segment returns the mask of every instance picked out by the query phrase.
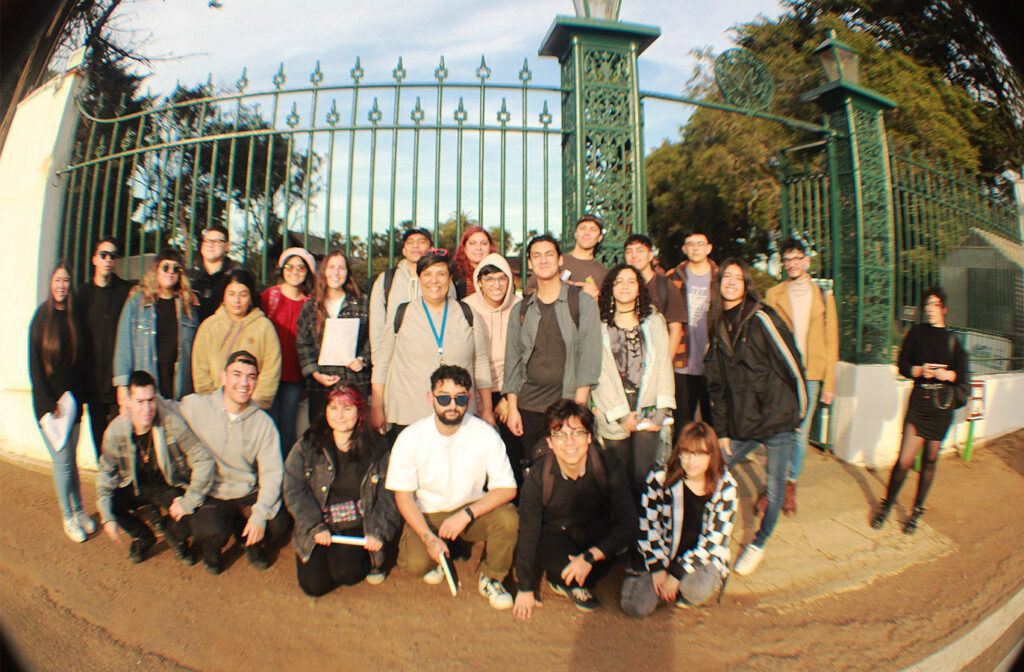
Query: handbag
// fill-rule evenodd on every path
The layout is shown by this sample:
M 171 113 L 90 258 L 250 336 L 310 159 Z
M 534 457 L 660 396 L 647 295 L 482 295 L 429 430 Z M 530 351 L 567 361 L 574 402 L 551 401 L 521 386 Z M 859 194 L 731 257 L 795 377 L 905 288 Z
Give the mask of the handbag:
M 969 380 L 960 380 L 959 378 L 954 382 L 943 385 L 951 391 L 945 402 L 940 402 L 940 395 L 938 389 L 933 397 L 935 406 L 940 410 L 956 410 L 965 406 L 970 396 L 970 384 Z M 950 362 L 954 362 L 956 339 L 954 334 L 950 331 L 949 337 Z

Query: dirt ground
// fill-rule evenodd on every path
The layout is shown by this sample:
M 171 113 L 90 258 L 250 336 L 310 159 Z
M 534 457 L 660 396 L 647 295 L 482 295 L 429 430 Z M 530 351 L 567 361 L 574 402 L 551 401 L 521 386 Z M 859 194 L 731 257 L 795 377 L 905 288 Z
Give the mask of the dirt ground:
M 650 618 L 637 621 L 624 616 L 616 603 L 621 569 L 598 586 L 604 610 L 581 615 L 565 600 L 544 592 L 544 605 L 527 624 L 489 608 L 475 590 L 474 561 L 457 564 L 465 587 L 458 597 L 394 571 L 383 585 L 346 587 L 314 601 L 296 586 L 293 553 L 287 546 L 269 571 L 257 572 L 238 553 L 228 552 L 226 572 L 217 577 L 179 563 L 162 541 L 147 562 L 132 566 L 125 552 L 100 535 L 75 546 L 61 532 L 48 469 L 0 458 L 0 609 L 7 669 L 44 670 L 276 670 L 306 669 L 677 670 L 895 670 L 911 665 L 956 640 L 1024 587 L 1024 430 L 977 448 L 970 463 L 943 457 L 929 501 L 928 523 L 955 542 L 957 551 L 842 594 L 792 603 L 786 608 L 765 605 L 755 596 L 727 593 L 719 606 L 684 610 L 661 608 Z M 1000 644 L 966 669 L 991 669 L 1024 633 L 1024 620 L 1019 620 Z M 94 512 L 94 479 L 84 474 L 83 487 L 89 510 Z M 868 478 L 879 496 L 883 475 Z

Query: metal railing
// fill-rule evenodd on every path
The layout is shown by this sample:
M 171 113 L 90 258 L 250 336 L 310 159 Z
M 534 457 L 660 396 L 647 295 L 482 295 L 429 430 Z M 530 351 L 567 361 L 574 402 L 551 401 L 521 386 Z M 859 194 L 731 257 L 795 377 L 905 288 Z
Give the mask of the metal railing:
M 482 56 L 473 81 L 453 82 L 442 56 L 430 82 L 410 82 L 401 58 L 387 82 L 368 82 L 358 57 L 345 85 L 327 86 L 319 62 L 309 77 L 309 85 L 289 89 L 282 64 L 269 91 L 252 93 L 244 70 L 232 92 L 214 96 L 211 84 L 177 92 L 157 106 L 136 113 L 100 119 L 83 112 L 73 162 L 60 172 L 68 176 L 60 244 L 60 253 L 72 261 L 80 279 L 88 276 L 90 247 L 99 238 L 110 234 L 122 240 L 127 255 L 138 263 L 130 275 L 141 274 L 144 256 L 170 244 L 184 250 L 191 265 L 201 230 L 215 222 L 230 228 L 232 240 L 231 256 L 248 263 L 266 282 L 281 248 L 296 243 L 318 254 L 335 245 L 343 245 L 367 279 L 394 260 L 396 239 L 404 226 L 423 226 L 455 245 L 465 224 L 485 225 L 504 254 L 519 252 L 529 232 L 560 230 L 560 88 L 536 85 L 526 59 L 514 84 L 491 83 L 492 72 Z

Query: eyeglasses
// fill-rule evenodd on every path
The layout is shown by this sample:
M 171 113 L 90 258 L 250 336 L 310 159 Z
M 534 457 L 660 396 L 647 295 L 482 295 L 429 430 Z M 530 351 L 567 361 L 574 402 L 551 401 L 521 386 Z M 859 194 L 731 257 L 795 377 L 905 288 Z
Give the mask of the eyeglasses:
M 680 454 L 680 460 L 699 458 L 710 457 L 710 453 L 691 451 L 682 451 Z
M 805 257 L 805 255 L 800 255 L 798 256 L 791 256 L 783 258 L 783 264 L 789 264 L 796 263 L 802 261 Z
M 708 243 L 705 241 L 693 241 L 684 243 L 684 247 L 697 248 L 701 248 L 707 246 Z
M 497 286 L 508 283 L 508 277 L 503 274 L 502 275 L 493 277 L 484 277 L 480 279 L 481 284 L 488 286 Z
M 119 255 L 113 251 L 108 251 L 100 251 L 98 254 L 101 260 L 112 260 L 117 259 Z
M 424 251 L 423 255 L 425 256 L 432 255 L 442 257 L 447 257 L 449 253 L 448 249 L 442 248 L 429 248 Z
M 215 239 L 206 237 L 202 240 L 203 244 L 226 244 L 228 239 Z
M 570 439 L 579 439 L 586 436 L 590 433 L 583 429 L 575 430 L 569 432 L 554 432 L 549 435 L 552 441 L 559 443 L 567 442 Z
M 182 271 L 182 267 L 175 263 L 164 263 L 159 266 L 159 271 L 169 274 L 177 274 Z
M 305 265 L 301 263 L 295 264 L 288 264 L 283 267 L 283 270 L 287 272 L 295 272 L 305 270 Z
M 438 404 L 443 407 L 449 406 L 453 400 L 458 407 L 467 407 L 470 399 L 469 395 L 463 394 L 459 395 L 435 394 L 434 397 Z

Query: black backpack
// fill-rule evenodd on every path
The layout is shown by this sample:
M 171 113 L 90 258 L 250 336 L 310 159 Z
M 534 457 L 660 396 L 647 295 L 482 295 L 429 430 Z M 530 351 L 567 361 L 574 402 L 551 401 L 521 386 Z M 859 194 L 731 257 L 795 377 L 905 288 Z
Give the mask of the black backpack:
M 571 317 L 577 329 L 579 328 L 580 316 L 580 295 L 582 291 L 581 287 L 577 285 L 569 285 L 568 289 L 567 298 L 568 305 Z M 528 309 L 533 302 L 536 292 L 531 292 L 525 296 L 520 303 L 519 318 L 520 324 L 522 324 Z

